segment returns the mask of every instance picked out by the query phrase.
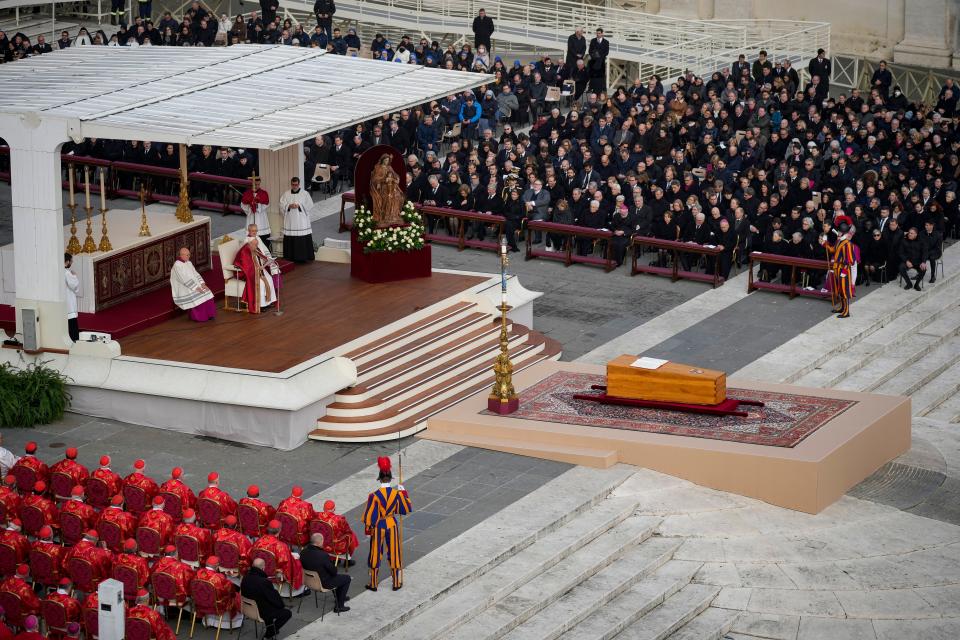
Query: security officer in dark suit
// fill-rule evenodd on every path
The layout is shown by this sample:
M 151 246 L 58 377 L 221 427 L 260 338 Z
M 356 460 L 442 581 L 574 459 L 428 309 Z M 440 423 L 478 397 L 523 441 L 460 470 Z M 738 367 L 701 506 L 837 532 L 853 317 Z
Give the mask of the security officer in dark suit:
M 301 552 L 300 560 L 303 568 L 318 573 L 321 583 L 325 589 L 333 589 L 335 594 L 335 605 L 334 612 L 338 613 L 349 611 L 349 607 L 345 606 L 345 602 L 350 598 L 347 594 L 351 581 L 351 576 L 337 573 L 337 568 L 323 548 L 324 541 L 322 533 L 315 533 L 311 535 L 310 542 Z
M 241 595 L 256 602 L 261 617 L 264 621 L 266 626 L 265 638 L 276 638 L 280 628 L 291 618 L 292 614 L 284 605 L 283 600 L 265 573 L 265 561 L 261 558 L 255 558 L 248 572 L 241 582 Z

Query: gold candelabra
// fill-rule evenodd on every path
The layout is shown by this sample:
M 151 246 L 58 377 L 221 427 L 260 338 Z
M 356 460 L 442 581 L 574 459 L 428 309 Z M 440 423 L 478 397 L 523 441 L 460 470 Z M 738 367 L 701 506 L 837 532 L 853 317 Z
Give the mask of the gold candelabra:
M 151 236 L 151 232 L 148 223 L 145 207 L 145 201 L 146 193 L 145 189 L 142 185 L 140 189 L 141 213 L 141 222 L 138 237 L 147 237 Z
M 501 303 L 498 307 L 501 313 L 500 351 L 493 365 L 495 381 L 488 399 L 488 410 L 500 414 L 507 414 L 516 411 L 519 407 L 519 399 L 512 382 L 513 365 L 509 357 L 509 339 L 507 327 L 507 313 L 510 308 L 507 303 L 506 267 L 508 263 L 506 237 L 502 236 L 501 241 L 500 261 L 501 265 Z
M 70 237 L 66 247 L 66 251 L 74 256 L 82 251 L 82 247 L 77 236 L 77 222 L 76 213 L 74 164 L 68 164 L 69 182 L 69 206 L 71 213 Z
M 93 236 L 92 212 L 93 208 L 90 202 L 90 175 L 89 166 L 84 166 L 85 190 L 85 201 L 86 223 L 86 236 L 80 252 L 83 253 L 92 253 L 97 252 L 98 248 Z
M 178 202 L 176 210 L 176 216 L 179 221 L 183 223 L 188 223 L 194 220 L 190 207 L 189 198 L 188 181 L 184 175 L 181 175 Z
M 99 174 L 100 182 L 100 194 L 101 238 L 98 248 L 101 252 L 112 251 L 112 245 L 109 239 L 108 235 L 106 199 L 105 180 L 105 169 L 101 169 Z

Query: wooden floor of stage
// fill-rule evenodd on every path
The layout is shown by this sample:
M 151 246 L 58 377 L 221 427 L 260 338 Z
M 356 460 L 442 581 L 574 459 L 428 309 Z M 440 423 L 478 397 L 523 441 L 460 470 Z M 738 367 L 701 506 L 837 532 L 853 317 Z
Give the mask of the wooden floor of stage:
M 349 277 L 350 265 L 318 262 L 298 266 L 285 276 L 281 293 L 282 315 L 276 316 L 272 307 L 262 314 L 233 313 L 219 309 L 217 319 L 203 324 L 193 322 L 184 314 L 119 340 L 123 355 L 270 372 L 280 372 L 466 290 L 489 279 L 478 276 L 442 273 L 434 273 L 432 277 L 380 284 L 371 284 Z

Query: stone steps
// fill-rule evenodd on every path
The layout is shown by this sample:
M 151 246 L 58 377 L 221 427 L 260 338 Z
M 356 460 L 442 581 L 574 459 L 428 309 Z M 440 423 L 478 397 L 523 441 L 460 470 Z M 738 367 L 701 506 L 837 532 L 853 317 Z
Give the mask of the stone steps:
M 912 395 L 917 393 L 951 366 L 957 361 L 957 355 L 960 351 L 960 337 L 952 337 L 931 351 L 904 363 L 897 374 L 892 376 L 887 376 L 877 383 L 868 384 L 860 390 L 893 395 Z M 837 386 L 842 389 L 852 389 L 856 388 L 843 383 Z
M 870 381 L 880 384 L 896 374 L 910 362 L 927 354 L 948 338 L 960 332 L 960 279 L 943 292 L 944 297 L 928 299 L 883 326 L 869 336 L 827 359 L 816 368 L 799 377 L 795 382 L 800 385 L 825 388 L 838 386 L 844 380 L 856 377 L 863 381 L 844 388 L 855 389 L 866 389 Z M 952 301 L 944 305 L 944 299 Z
M 859 367 L 859 362 L 867 362 L 892 339 L 898 343 L 909 335 L 929 325 L 942 315 L 944 307 L 953 307 L 960 298 L 956 290 L 960 287 L 960 246 L 955 244 L 944 251 L 945 275 L 934 285 L 927 284 L 921 292 L 905 291 L 892 282 L 871 293 L 851 306 L 851 318 L 843 319 L 830 317 L 736 372 L 736 377 L 794 383 L 811 374 L 804 384 L 829 386 L 830 381 L 839 380 Z M 844 358 L 843 354 L 852 349 L 851 358 Z M 812 374 L 817 368 L 825 370 L 822 374 Z M 891 325 L 891 329 L 877 336 L 876 334 Z
M 572 640 L 610 640 L 614 638 L 633 638 L 649 640 L 664 640 L 707 608 L 719 591 L 717 587 L 689 583 L 701 564 L 683 561 L 670 561 L 647 579 L 640 581 L 601 609 L 591 613 L 581 622 L 560 637 Z
M 613 592 L 607 600 L 611 599 L 628 586 L 668 561 L 679 545 L 661 538 L 647 540 L 660 520 L 647 517 L 630 517 L 565 560 L 541 574 L 471 620 L 444 636 L 450 640 L 496 640 L 503 637 L 557 601 L 565 594 L 594 577 L 598 577 L 597 584 L 609 583 L 609 590 Z M 528 636 L 521 634 L 515 637 L 524 638 Z
M 954 423 L 960 423 L 960 392 L 949 398 L 937 407 L 928 413 L 926 417 L 936 420 Z
M 679 542 L 671 539 L 654 537 L 626 551 L 622 557 L 590 578 L 580 583 L 504 636 L 505 640 L 553 640 L 578 624 L 595 611 L 606 605 L 636 583 L 646 578 L 661 567 L 669 556 L 679 547 Z
M 607 499 L 564 527 L 546 536 L 518 554 L 504 561 L 471 584 L 445 598 L 428 611 L 421 614 L 387 637 L 390 640 L 428 640 L 436 638 L 447 638 L 456 628 L 469 622 L 528 584 L 542 573 L 550 571 L 578 554 L 595 540 L 627 521 L 637 506 L 634 500 Z M 653 529 L 640 533 L 649 536 Z M 654 524 L 646 521 L 645 527 Z
M 733 624 L 740 614 L 740 612 L 713 607 L 709 607 L 675 633 L 669 636 L 668 640 L 721 640 L 731 628 Z
M 913 416 L 927 416 L 950 399 L 954 399 L 960 391 L 960 362 L 956 356 L 960 352 L 955 349 L 953 353 L 953 364 L 931 379 L 920 389 L 911 395 Z
M 343 616 L 337 620 L 337 636 L 359 640 L 376 640 L 387 637 L 433 638 L 445 636 L 446 630 L 454 628 L 457 616 L 482 612 L 490 603 L 506 596 L 563 560 L 590 546 L 592 541 L 631 518 L 637 504 L 632 498 L 609 498 L 611 492 L 634 473 L 633 468 L 619 465 L 604 470 L 573 468 L 405 568 L 405 587 L 398 592 L 361 593 L 350 603 L 365 614 L 361 616 Z M 291 640 L 312 640 L 324 635 L 319 621 L 291 635 Z M 449 607 L 452 618 L 440 614 L 444 605 Z M 457 601 L 457 597 L 467 608 L 449 606 Z M 649 521 L 644 525 L 652 530 L 657 523 Z M 390 585 L 388 577 L 382 587 Z

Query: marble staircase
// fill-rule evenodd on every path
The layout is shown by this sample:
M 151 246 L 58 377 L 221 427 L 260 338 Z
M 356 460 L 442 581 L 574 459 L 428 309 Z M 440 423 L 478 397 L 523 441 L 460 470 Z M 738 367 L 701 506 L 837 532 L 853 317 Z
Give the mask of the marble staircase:
M 551 640 L 557 638 L 664 640 L 723 637 L 734 621 L 730 611 L 709 608 L 720 588 L 692 582 L 703 563 L 673 559 L 683 540 L 657 535 L 662 517 L 638 515 L 639 502 L 635 497 L 610 495 L 635 473 L 632 468 L 618 465 L 604 470 L 574 468 L 411 565 L 406 571 L 404 588 L 386 598 L 380 593 L 363 593 L 351 603 L 370 613 L 361 617 L 345 617 L 338 621 L 336 636 L 364 640 L 411 640 L 468 639 Z M 389 588 L 389 581 L 381 583 L 381 590 Z
M 482 310 L 474 302 L 460 302 L 367 343 L 346 354 L 357 365 L 358 379 L 356 386 L 339 391 L 309 437 L 314 440 L 363 442 L 390 439 L 410 435 L 424 429 L 426 418 L 491 385 L 491 366 L 499 351 L 500 321 L 496 315 Z M 557 359 L 562 351 L 559 343 L 520 324 L 509 322 L 507 329 L 511 360 L 517 372 L 545 359 Z

